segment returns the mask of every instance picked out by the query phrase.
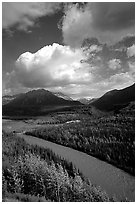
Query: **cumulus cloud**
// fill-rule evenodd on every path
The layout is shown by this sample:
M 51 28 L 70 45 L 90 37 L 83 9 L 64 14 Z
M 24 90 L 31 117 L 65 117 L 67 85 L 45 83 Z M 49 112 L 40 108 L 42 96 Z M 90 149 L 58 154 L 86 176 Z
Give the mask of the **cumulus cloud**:
M 111 89 L 118 89 L 123 88 L 134 83 L 134 63 L 128 63 L 128 67 L 124 70 L 122 68 L 122 64 L 120 59 L 115 58 L 108 61 L 109 66 L 108 67 L 104 65 L 102 60 L 99 66 L 92 64 L 85 63 L 81 63 L 81 59 L 85 58 L 85 54 L 82 49 L 74 49 L 69 46 L 65 46 L 53 43 L 53 45 L 46 46 L 34 53 L 27 52 L 20 55 L 16 62 L 16 68 L 10 75 L 10 83 L 12 79 L 12 81 L 13 87 L 16 81 L 16 83 L 23 91 L 25 86 L 27 91 L 34 88 L 39 88 L 43 87 L 51 91 L 60 91 L 70 96 L 75 99 L 83 97 L 98 97 Z M 91 49 L 95 50 L 96 46 Z M 10 90 L 12 86 L 10 84 Z
M 62 22 L 62 29 L 64 40 L 65 43 L 75 47 L 81 46 L 81 44 L 85 38 L 96 37 L 102 42 L 104 43 L 105 42 L 114 43 L 119 40 L 123 37 L 128 35 L 130 34 L 134 34 L 135 14 L 135 4 L 132 2 L 129 3 L 125 2 L 110 2 L 96 3 L 90 2 L 85 5 L 85 7 L 80 8 L 78 4 L 72 4 L 71 6 L 69 5 L 65 12 Z
M 26 52 L 19 56 L 16 61 L 14 70 L 10 73 L 6 73 L 5 78 L 3 78 L 3 89 L 8 93 L 15 91 L 22 92 L 35 88 L 39 88 L 43 87 L 52 91 L 60 91 L 65 93 L 74 98 L 89 97 L 98 97 L 111 89 L 120 89 L 132 84 L 134 82 L 135 72 L 135 65 L 134 61 L 135 47 L 128 39 L 121 44 L 121 51 L 114 51 L 112 47 L 107 45 L 103 45 L 104 41 L 111 44 L 120 40 L 125 36 L 134 34 L 135 11 L 135 6 L 133 2 L 127 3 L 124 2 L 120 3 L 116 2 L 114 3 L 89 3 L 83 4 L 82 8 L 78 3 L 76 4 L 68 3 L 64 10 L 64 15 L 62 21 L 61 27 L 65 45 L 60 45 L 56 43 L 42 48 L 35 53 Z M 10 28 L 16 25 L 16 28 L 22 30 L 27 31 L 29 27 L 33 26 L 38 18 L 44 16 L 53 14 L 60 9 L 60 3 L 37 3 L 33 2 L 23 3 L 4 2 L 2 6 L 3 12 L 2 27 L 10 32 Z M 91 38 L 92 43 L 89 43 L 81 48 L 84 39 Z M 125 49 L 123 52 L 123 46 Z
M 3 78 L 4 85 L 2 86 L 6 93 L 12 93 L 28 91 L 34 88 L 44 88 L 50 91 L 59 91 L 64 93 L 75 99 L 83 97 L 99 97 L 109 90 L 114 89 L 120 89 L 128 86 L 134 83 L 135 79 L 135 63 L 133 58 L 127 58 L 127 53 L 126 58 L 118 52 L 118 55 L 114 57 L 114 54 L 109 56 L 106 51 L 105 57 L 102 53 L 104 50 L 102 46 L 92 45 L 87 49 L 83 50 L 83 48 L 71 48 L 70 46 L 60 45 L 55 43 L 44 47 L 39 50 L 35 53 L 26 52 L 20 55 L 16 61 L 14 70 L 10 73 L 6 73 L 5 78 Z M 90 56 L 95 53 L 94 57 Z M 126 54 L 126 50 L 124 51 Z
M 130 62 L 129 60 L 128 64 L 129 68 L 129 72 L 135 79 L 135 62 Z
M 26 52 L 19 56 L 19 57 L 16 62 L 16 67 L 15 74 L 19 82 L 23 84 L 24 86 L 29 87 L 42 87 L 63 86 L 69 84 L 80 84 L 89 82 L 91 80 L 90 67 L 85 64 L 80 62 L 81 60 L 84 56 L 81 49 L 73 49 L 68 46 L 65 46 L 54 43 L 53 45 L 46 46 L 41 49 L 35 53 Z
M 89 53 L 90 52 L 96 52 L 96 53 L 102 50 L 102 47 L 94 44 L 92 45 L 88 48 Z
M 120 69 L 121 67 L 121 60 L 119 59 L 111 59 L 113 60 L 109 60 L 108 64 L 109 68 L 113 70 Z
M 131 57 L 135 55 L 135 44 L 131 45 L 133 46 L 127 48 L 127 53 L 128 57 Z
M 63 87 L 56 87 L 57 89 L 55 90 L 58 90 L 67 94 L 73 98 L 75 99 L 85 97 L 91 98 L 96 97 L 94 98 L 99 97 L 106 93 L 108 91 L 115 89 L 120 89 L 124 88 L 133 84 L 135 80 L 133 75 L 129 72 L 124 72 L 126 73 L 119 73 L 112 75 L 106 79 L 105 79 L 98 81 L 91 81 L 87 84 L 71 85 L 70 85 Z
M 39 2 L 40 3 L 36 2 L 3 2 L 2 7 L 2 26 L 4 29 L 8 29 L 13 26 L 16 25 L 18 29 L 23 30 L 27 30 L 28 27 L 33 26 L 36 19 L 42 16 L 49 15 L 55 12 L 60 8 L 60 4 L 55 2 L 45 2 L 47 3 Z

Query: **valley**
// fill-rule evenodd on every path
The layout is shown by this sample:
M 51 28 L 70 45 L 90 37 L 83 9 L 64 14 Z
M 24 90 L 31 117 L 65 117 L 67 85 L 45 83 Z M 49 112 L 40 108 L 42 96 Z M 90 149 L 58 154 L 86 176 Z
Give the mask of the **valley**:
M 17 120 L 3 120 L 3 130 L 7 132 L 13 132 L 16 137 L 20 137 L 24 139 L 28 143 L 31 145 L 36 145 L 47 149 L 51 149 L 54 153 L 58 155 L 62 158 L 67 160 L 68 162 L 72 162 L 74 166 L 78 169 L 94 184 L 101 187 L 102 190 L 105 190 L 110 197 L 115 197 L 118 201 L 126 198 L 128 200 L 134 200 L 134 176 L 132 176 L 115 167 L 96 159 L 95 158 L 82 153 L 82 151 L 85 152 L 84 149 L 80 149 L 75 147 L 68 143 L 64 143 L 60 142 L 59 137 L 63 139 L 60 135 L 60 131 L 56 128 L 62 128 L 67 125 L 70 129 L 75 126 L 78 125 L 77 120 L 69 121 L 65 122 L 65 115 L 61 114 L 60 123 L 55 120 L 53 121 L 53 117 L 46 117 L 24 120 L 25 121 Z M 32 134 L 41 130 L 47 131 L 52 129 L 52 132 L 48 132 L 48 136 L 49 135 L 52 135 L 53 140 L 49 137 L 45 138 L 44 137 L 47 133 L 40 134 L 43 136 L 37 134 Z M 56 145 L 55 143 L 61 144 L 63 145 L 72 147 L 72 149 L 65 147 Z M 87 143 L 83 141 L 83 148 L 86 147 Z M 114 142 L 109 139 L 109 145 Z M 81 151 L 80 152 L 73 150 L 73 149 L 77 149 Z M 115 146 L 119 143 L 115 141 Z M 44 138 L 43 141 L 38 138 Z M 54 138 L 53 132 L 56 134 Z M 58 116 L 55 115 L 54 119 Z M 64 124 L 63 121 L 63 115 L 64 117 Z M 109 186 L 111 181 L 111 187 Z M 53 142 L 48 142 L 48 140 L 51 141 Z M 86 152 L 89 154 L 91 152 Z M 36 137 L 29 136 L 31 135 Z M 61 120 L 62 117 L 62 122 Z M 92 155 L 95 156 L 97 155 Z
M 114 106 L 113 110 L 109 111 L 103 111 L 96 108 L 92 103 L 88 105 L 83 105 L 76 101 L 70 105 L 70 101 L 63 101 L 63 103 L 69 105 L 62 105 L 62 98 L 61 100 L 61 104 L 55 104 L 49 106 L 49 101 L 53 96 L 46 98 L 47 92 L 39 90 L 41 92 L 28 92 L 26 100 L 26 94 L 15 98 L 5 105 L 4 107 L 2 127 L 3 131 L 3 143 L 4 177 L 9 184 L 11 185 L 6 172 L 9 165 L 12 161 L 16 163 L 17 158 L 17 165 L 19 165 L 19 158 L 24 158 L 27 153 L 27 158 L 32 156 L 30 152 L 34 154 L 36 158 L 40 154 L 41 159 L 45 158 L 45 153 L 42 151 L 52 151 L 53 156 L 49 156 L 49 160 L 57 160 L 57 163 L 63 165 L 64 171 L 68 170 L 68 166 L 71 166 L 70 174 L 75 174 L 74 172 L 83 177 L 83 182 L 87 182 L 87 183 L 83 185 L 88 185 L 87 179 L 94 185 L 100 186 L 101 190 L 99 191 L 94 189 L 97 193 L 96 195 L 100 201 L 103 201 L 101 195 L 106 199 L 121 201 L 134 201 L 134 194 L 135 156 L 135 105 L 133 96 L 126 105 L 122 102 L 116 110 Z M 63 198 L 61 198 L 58 193 L 52 197 L 45 196 L 44 199 L 53 201 L 53 197 L 54 197 L 56 201 L 64 199 L 66 201 L 71 200 L 95 201 L 96 198 L 92 199 L 93 191 L 92 193 L 89 186 L 82 192 L 87 193 L 86 198 L 78 192 L 79 199 L 76 195 L 72 198 L 67 198 L 65 193 Z M 18 146 L 13 148 L 13 143 L 11 146 L 14 156 L 9 156 L 8 148 L 11 142 L 11 138 L 18 143 L 18 139 L 26 142 L 23 152 L 20 151 Z M 11 192 L 13 197 L 21 196 L 18 190 L 13 191 L 6 187 L 6 192 L 7 198 L 12 196 L 10 194 Z M 33 104 L 33 108 L 34 112 L 29 111 L 29 101 L 36 101 Z M 25 194 L 23 198 L 27 196 L 22 185 L 21 190 Z M 113 181 L 110 188 L 109 184 L 110 184 L 109 180 Z M 43 111 L 45 107 L 49 111 L 47 112 Z M 36 191 L 28 194 L 37 194 Z M 12 170 L 11 168 L 11 177 L 13 177 Z M 83 161 L 87 161 L 87 163 L 82 164 Z M 66 184 L 62 183 L 64 189 Z M 39 147 L 44 149 L 39 151 Z M 107 194 L 102 194 L 105 190 Z M 41 196 L 48 195 L 43 193 Z M 97 99 L 94 103 L 101 99 Z M 111 102 L 115 102 L 112 98 Z M 88 193 L 91 197 L 87 197 Z M 61 159 L 56 159 L 57 156 Z M 8 157 L 8 162 L 5 161 Z M 45 99 L 47 104 L 45 105 Z M 34 152 L 33 149 L 37 149 Z M 63 161 L 63 164 L 59 163 Z M 47 168 L 51 168 L 49 165 Z
M 89 202 L 135 202 L 135 2 L 66 2 L 8 2 L 3 1 L 1 5 L 2 19 L 2 133 L 2 202 Z

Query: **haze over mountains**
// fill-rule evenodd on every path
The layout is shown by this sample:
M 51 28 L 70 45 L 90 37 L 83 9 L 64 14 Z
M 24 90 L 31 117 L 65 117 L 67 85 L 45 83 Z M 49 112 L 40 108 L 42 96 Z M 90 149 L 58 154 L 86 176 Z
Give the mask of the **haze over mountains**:
M 87 105 L 85 104 L 89 104 L 94 101 L 98 99 L 99 98 L 80 98 L 79 100 L 81 103 Z
M 80 101 L 76 101 L 67 96 L 66 95 L 59 92 L 57 93 L 53 93 L 49 91 L 43 89 L 33 90 L 26 93 L 24 93 L 12 96 L 3 96 L 3 115 L 28 115 L 28 114 L 32 115 L 43 114 L 45 113 L 63 108 L 69 107 L 73 107 L 73 106 L 77 107 L 80 105 L 85 104 L 90 106 L 94 106 L 96 108 L 100 110 L 107 111 L 111 111 L 115 110 L 120 109 L 127 106 L 129 103 L 135 100 L 135 84 L 133 84 L 133 85 L 123 89 L 119 90 L 112 90 L 108 92 L 101 97 L 96 99 L 94 98 L 89 100 L 83 99 L 85 98 L 78 100 Z

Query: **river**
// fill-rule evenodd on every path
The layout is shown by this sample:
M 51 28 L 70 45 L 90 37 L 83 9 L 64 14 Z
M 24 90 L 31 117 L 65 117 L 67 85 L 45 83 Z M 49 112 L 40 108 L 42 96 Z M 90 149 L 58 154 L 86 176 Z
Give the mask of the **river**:
M 130 175 L 127 173 L 105 162 L 95 158 L 86 154 L 70 148 L 47 141 L 34 137 L 22 134 L 23 133 L 18 133 L 18 136 L 22 137 L 30 144 L 36 144 L 43 147 L 47 147 L 60 156 L 73 163 L 77 169 L 78 168 L 83 174 L 83 175 L 90 179 L 91 182 L 96 185 L 101 187 L 101 189 L 106 191 L 109 196 L 114 196 L 120 201 L 126 198 L 131 201 L 135 201 L 135 177 Z

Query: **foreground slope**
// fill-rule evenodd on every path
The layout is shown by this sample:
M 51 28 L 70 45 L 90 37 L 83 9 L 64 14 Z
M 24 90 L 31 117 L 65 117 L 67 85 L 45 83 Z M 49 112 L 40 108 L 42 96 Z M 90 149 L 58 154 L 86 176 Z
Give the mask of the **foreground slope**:
M 92 184 L 80 173 L 75 168 L 72 164 L 61 158 L 55 155 L 51 150 L 40 147 L 27 144 L 22 138 L 18 138 L 15 134 L 8 134 L 3 131 L 3 141 L 2 156 L 3 160 L 2 173 L 2 195 L 3 201 L 8 202 L 24 201 L 25 202 L 41 202 L 52 201 L 59 202 L 95 202 L 112 201 L 105 192 L 101 191 L 99 188 Z

